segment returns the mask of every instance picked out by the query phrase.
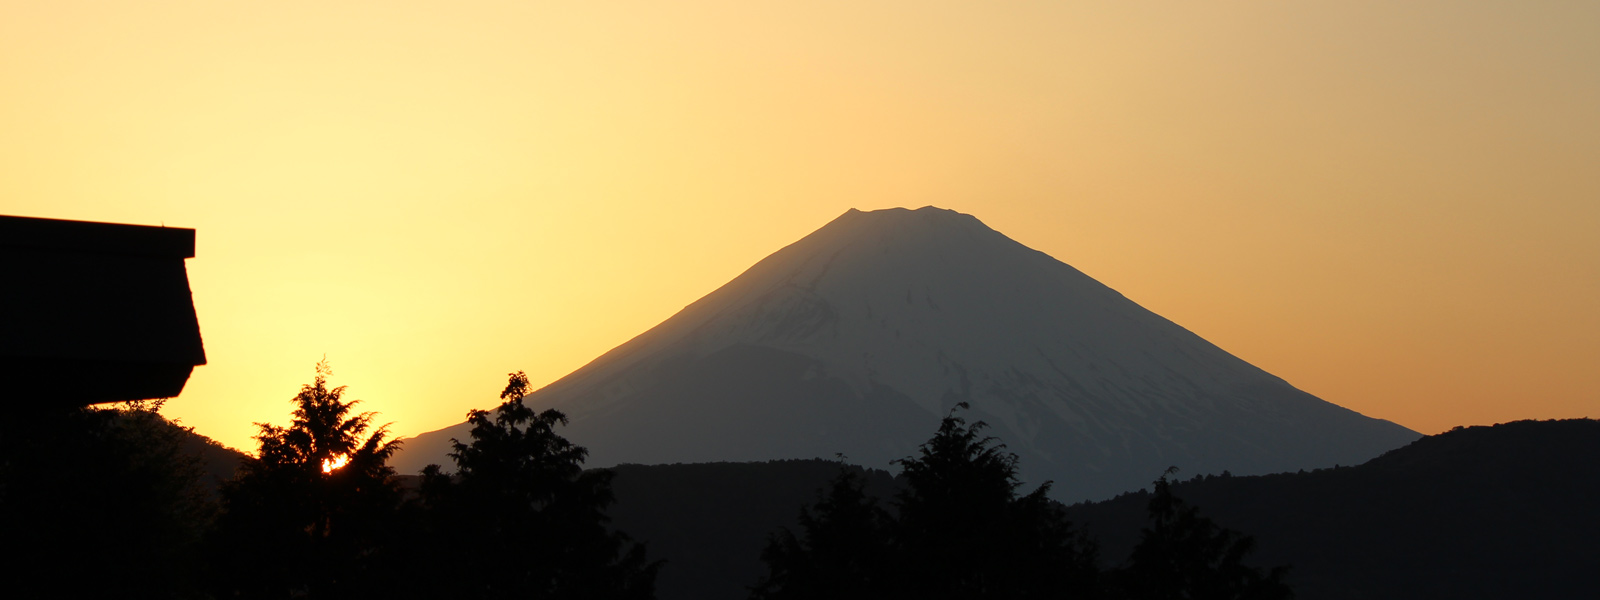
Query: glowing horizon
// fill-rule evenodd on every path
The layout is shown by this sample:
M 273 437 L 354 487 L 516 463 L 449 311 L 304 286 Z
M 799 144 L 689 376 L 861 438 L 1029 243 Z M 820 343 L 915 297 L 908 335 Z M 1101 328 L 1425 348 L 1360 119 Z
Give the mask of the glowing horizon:
M 1245 360 L 1327 401 L 1425 433 L 1519 419 L 1600 416 L 1600 205 L 1600 36 L 1591 35 L 1600 7 L 1486 2 L 1166 5 L 910 2 L 750 5 L 733 2 L 566 4 L 376 2 L 223 4 L 160 0 L 128 5 L 70 1 L 0 6 L 0 214 L 196 228 L 198 249 L 188 268 L 209 361 L 164 412 L 229 446 L 253 450 L 254 422 L 285 423 L 291 399 L 326 355 L 340 384 L 404 437 L 462 422 L 468 409 L 494 407 L 506 373 L 524 369 L 539 388 L 647 329 L 848 209 L 938 206 L 974 215 L 999 232 L 1067 263 Z

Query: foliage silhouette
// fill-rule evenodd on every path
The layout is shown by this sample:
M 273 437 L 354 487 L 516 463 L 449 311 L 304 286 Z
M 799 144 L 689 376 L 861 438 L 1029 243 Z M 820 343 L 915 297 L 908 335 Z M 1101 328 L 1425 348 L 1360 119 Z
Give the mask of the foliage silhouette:
M 624 464 L 613 467 L 612 489 L 618 500 L 607 510 L 614 527 L 648 543 L 651 557 L 666 561 L 655 586 L 657 598 L 679 600 L 728 600 L 748 597 L 751 584 L 769 570 L 760 557 L 771 533 L 784 528 L 800 532 L 799 507 L 820 500 L 819 490 L 826 490 L 839 475 L 840 462 L 820 459 L 789 459 L 755 463 L 683 463 L 652 465 Z M 864 492 L 886 507 L 899 487 L 888 471 L 848 466 L 864 483 Z
M 920 457 L 899 460 L 908 487 L 897 499 L 899 518 L 895 529 L 909 579 L 902 587 L 918 598 L 985 598 L 1082 597 L 1094 595 L 1096 573 L 1094 547 L 1071 527 L 1059 506 L 1048 499 L 1049 481 L 1027 495 L 1018 497 L 1017 458 L 993 437 L 981 435 L 985 425 L 980 421 L 969 426 L 954 410 L 942 420 L 938 433 L 920 448 Z M 966 403 L 959 403 L 957 409 L 970 409 Z
M 865 491 L 861 475 L 841 463 L 839 472 L 822 498 L 813 506 L 802 508 L 798 519 L 802 538 L 785 528 L 770 535 L 768 545 L 760 557 L 769 567 L 769 574 L 753 589 L 752 598 L 764 600 L 815 598 L 836 598 L 842 600 L 884 598 L 893 593 L 888 561 L 891 552 L 888 529 L 894 521 Z
M 258 422 L 258 456 L 244 461 L 237 478 L 223 485 L 224 512 L 213 535 L 212 587 L 219 597 L 374 597 L 382 587 L 384 551 L 391 543 L 401 496 L 393 471 L 384 462 L 398 449 L 399 441 L 385 441 L 388 426 L 379 427 L 365 438 L 374 413 L 351 414 L 358 401 L 344 402 L 345 387 L 327 388 L 328 364 L 324 361 L 317 364 L 315 378 L 292 399 L 296 407 L 288 428 Z
M 1289 568 L 1280 566 L 1265 572 L 1242 564 L 1243 558 L 1254 550 L 1254 538 L 1218 526 L 1211 519 L 1200 516 L 1197 509 L 1173 495 L 1168 477 L 1177 471 L 1174 466 L 1154 482 L 1154 492 L 1148 505 L 1149 525 L 1141 531 L 1141 540 L 1134 549 L 1125 567 L 1114 576 L 1117 592 L 1121 597 L 1145 600 L 1187 599 L 1204 600 L 1276 600 L 1293 598 L 1293 593 L 1283 580 Z
M 160 401 L 119 405 L 115 408 L 80 408 L 13 411 L 0 421 L 0 538 L 11 552 L 0 565 L 7 597 L 191 597 L 200 592 L 190 584 L 199 541 L 215 510 L 202 479 L 198 459 L 183 446 L 190 431 L 159 416 Z
M 1017 496 L 1016 458 L 992 437 L 982 436 L 983 422 L 969 424 L 955 412 L 970 408 L 962 402 L 943 419 L 936 435 L 920 447 L 920 456 L 899 461 L 906 487 L 896 498 L 892 518 L 877 510 L 848 473 L 836 479 L 824 500 L 802 518 L 802 538 L 785 530 L 771 536 L 765 556 L 770 572 L 753 588 L 755 598 L 799 598 L 847 592 L 862 597 L 901 598 L 1093 598 L 1098 588 L 1094 546 L 1067 523 L 1061 507 L 1047 498 L 1048 482 L 1026 496 Z
M 440 595 L 463 598 L 651 599 L 658 563 L 647 563 L 642 545 L 633 544 L 623 533 L 610 531 L 604 510 L 613 501 L 609 471 L 584 471 L 581 465 L 588 451 L 555 433 L 555 425 L 567 423 L 564 415 L 552 409 L 537 413 L 520 401 L 530 391 L 524 372 L 511 373 L 495 413 L 479 410 L 469 411 L 468 420 L 473 426 L 471 444 L 453 440 L 456 474 L 453 479 L 434 464 L 424 470 L 421 491 L 422 541 L 411 560 L 454 574 L 471 575 L 432 582 L 413 590 L 421 596 Z

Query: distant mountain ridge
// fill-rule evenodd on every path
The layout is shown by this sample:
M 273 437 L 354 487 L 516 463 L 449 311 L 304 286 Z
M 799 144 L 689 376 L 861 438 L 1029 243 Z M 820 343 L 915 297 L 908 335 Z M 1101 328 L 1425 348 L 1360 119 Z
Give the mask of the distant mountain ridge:
M 964 401 L 1021 460 L 1022 478 L 1032 484 L 1055 479 L 1059 499 L 1104 498 L 1145 484 L 1171 464 L 1193 472 L 1265 473 L 1361 462 L 1420 437 L 1415 432 L 1326 403 L 1218 348 L 1067 265 L 1005 237 L 969 215 L 928 207 L 916 210 L 849 211 L 812 234 L 780 250 L 671 318 L 525 399 L 534 406 L 559 408 L 572 419 L 565 436 L 591 449 L 590 466 L 830 457 L 840 453 L 869 468 L 889 468 L 891 461 L 911 455 L 953 405 Z M 404 474 L 446 460 L 450 438 L 467 439 L 467 427 L 459 425 L 412 438 L 393 462 Z
M 1245 562 L 1257 566 L 1291 565 L 1288 581 L 1302 600 L 1449 598 L 1592 598 L 1592 566 L 1600 563 L 1600 519 L 1594 516 L 1595 499 L 1600 498 L 1600 420 L 1570 419 L 1460 428 L 1418 440 L 1360 465 L 1259 476 L 1211 476 L 1175 483 L 1173 494 L 1224 526 L 1254 537 L 1258 548 Z M 743 463 L 623 466 L 616 469 L 613 525 L 648 544 L 653 555 L 667 560 L 657 587 L 660 600 L 709 600 L 746 598 L 748 589 L 766 570 L 758 558 L 767 535 L 781 527 L 795 528 L 800 505 L 814 502 L 839 468 L 855 468 L 826 460 Z M 1112 568 L 1128 557 L 1147 521 L 1148 492 L 1142 490 L 1105 501 L 1067 506 L 1067 517 L 1099 543 L 1103 565 Z M 867 492 L 890 508 L 899 482 L 883 471 L 866 471 Z
M 1594 515 L 1600 497 L 1600 420 L 1568 419 L 1458 428 L 1421 439 L 1358 466 L 1253 477 L 1210 477 L 1174 484 L 1173 492 L 1224 526 L 1254 535 L 1260 544 L 1252 562 L 1263 565 L 1291 564 L 1288 581 L 1301 599 L 1518 598 L 1577 598 L 1594 596 L 1593 572 L 1600 559 L 1600 518 Z M 1102 543 L 1102 556 L 1115 561 L 1134 546 L 1150 495 L 1141 491 L 1108 501 L 1071 507 L 1067 515 Z

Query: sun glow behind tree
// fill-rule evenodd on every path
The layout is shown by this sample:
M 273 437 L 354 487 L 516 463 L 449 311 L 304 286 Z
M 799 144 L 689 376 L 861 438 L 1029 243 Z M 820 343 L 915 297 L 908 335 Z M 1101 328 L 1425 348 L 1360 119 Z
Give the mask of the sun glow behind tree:
M 215 576 L 219 596 L 278 596 L 304 594 L 349 597 L 370 575 L 392 526 L 401 497 L 392 469 L 385 464 L 399 444 L 387 439 L 387 427 L 368 432 L 374 412 L 353 413 L 355 402 L 342 399 L 346 388 L 326 385 L 331 370 L 325 360 L 317 365 L 315 379 L 290 400 L 296 407 L 288 427 L 259 423 L 258 454 L 241 467 L 238 478 L 225 484 L 223 491 L 225 511 L 218 522 L 209 569 Z
M 349 459 L 347 455 L 339 455 L 329 459 L 323 459 L 321 468 L 323 473 L 328 474 L 335 470 L 348 465 Z

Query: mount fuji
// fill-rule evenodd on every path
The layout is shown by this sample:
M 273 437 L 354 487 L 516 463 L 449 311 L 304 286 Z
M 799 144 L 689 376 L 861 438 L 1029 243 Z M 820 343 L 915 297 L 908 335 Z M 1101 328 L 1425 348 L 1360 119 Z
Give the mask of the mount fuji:
M 1053 496 L 1060 500 L 1101 499 L 1144 486 L 1174 464 L 1187 473 L 1257 474 L 1356 464 L 1420 438 L 1417 432 L 1325 402 L 1227 352 L 1056 259 L 1017 243 L 968 215 L 929 207 L 849 212 L 765 260 L 650 330 L 523 399 L 536 409 L 557 408 L 571 419 L 561 434 L 591 450 L 588 466 L 761 460 L 845 456 L 848 462 L 892 470 L 891 461 L 913 455 L 958 402 L 970 403 L 963 417 L 988 423 L 987 431 L 1018 456 L 1020 477 L 1031 485 L 1054 480 Z M 469 427 L 461 424 L 411 438 L 391 463 L 405 474 L 433 462 L 447 466 L 450 438 L 469 440 Z

